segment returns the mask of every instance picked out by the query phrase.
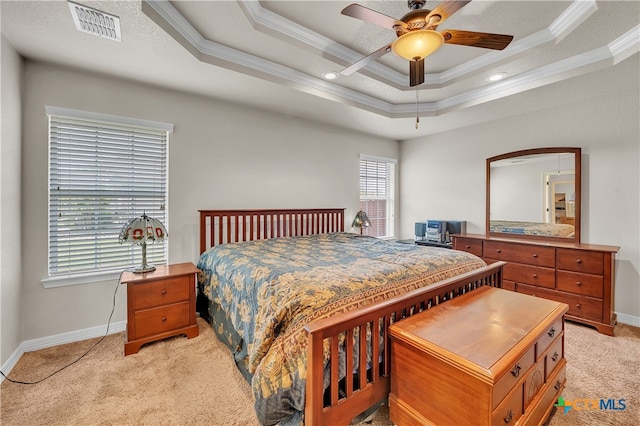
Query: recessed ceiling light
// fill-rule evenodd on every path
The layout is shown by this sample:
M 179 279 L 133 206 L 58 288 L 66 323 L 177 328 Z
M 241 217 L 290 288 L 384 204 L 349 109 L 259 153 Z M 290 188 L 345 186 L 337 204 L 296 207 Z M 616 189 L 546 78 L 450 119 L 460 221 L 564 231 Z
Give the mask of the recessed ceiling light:
M 322 74 L 322 77 L 327 80 L 334 80 L 338 78 L 339 74 L 340 73 L 333 71 L 329 71 L 331 72 L 326 72 Z
M 503 72 L 499 73 L 497 73 L 488 77 L 488 80 L 493 82 L 501 80 L 506 77 L 507 74 Z
M 121 33 L 119 17 L 76 3 L 67 1 L 74 21 L 78 30 L 84 32 L 109 39 L 121 42 Z

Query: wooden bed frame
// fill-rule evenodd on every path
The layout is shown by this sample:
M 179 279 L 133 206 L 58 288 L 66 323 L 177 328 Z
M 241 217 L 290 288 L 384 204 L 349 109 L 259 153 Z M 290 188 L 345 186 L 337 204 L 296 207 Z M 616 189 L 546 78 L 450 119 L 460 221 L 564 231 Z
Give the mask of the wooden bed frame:
M 309 425 L 328 425 L 349 424 L 351 420 L 388 397 L 390 389 L 390 340 L 387 327 L 395 322 L 483 286 L 502 287 L 502 268 L 505 262 L 497 262 L 488 266 L 420 288 L 390 299 L 349 312 L 324 319 L 314 321 L 305 326 L 308 337 L 308 364 L 306 384 L 305 423 Z M 344 209 L 269 209 L 265 210 L 200 210 L 200 253 L 212 246 L 230 242 L 246 241 L 279 237 L 309 235 L 333 232 L 344 232 Z M 376 353 L 378 361 L 367 365 L 367 357 L 360 357 L 358 368 L 353 369 L 354 353 L 353 337 L 357 330 L 370 330 L 370 339 L 366 337 L 367 333 L 359 333 L 359 353 Z M 328 339 L 330 346 L 329 362 L 330 370 L 330 385 L 326 390 L 323 385 L 324 367 L 324 355 L 323 342 Z M 346 367 L 346 379 L 340 380 L 338 371 L 340 339 L 341 335 L 347 336 L 343 347 Z

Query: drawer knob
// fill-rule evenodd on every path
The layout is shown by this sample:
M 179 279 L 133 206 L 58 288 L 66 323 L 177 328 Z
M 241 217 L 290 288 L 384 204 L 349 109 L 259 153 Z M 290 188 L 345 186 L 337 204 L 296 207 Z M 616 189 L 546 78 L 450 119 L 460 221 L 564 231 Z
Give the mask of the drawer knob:
M 538 275 L 537 277 L 537 274 L 534 273 L 533 275 L 534 276 L 532 277 L 537 279 Z
M 166 316 L 164 316 L 161 318 L 162 322 L 166 322 L 167 319 Z
M 559 390 L 562 384 L 560 381 L 557 381 L 554 387 L 557 390 Z
M 583 284 L 579 281 L 577 281 L 576 284 L 578 287 L 581 287 L 582 285 Z
M 166 295 L 167 292 L 166 289 L 163 289 L 161 292 L 161 293 L 163 296 Z
M 519 364 L 519 363 L 514 366 L 515 367 L 511 370 L 511 374 L 515 377 L 518 377 L 520 372 L 521 368 Z
M 551 337 L 554 337 L 555 333 L 555 329 L 553 328 L 552 328 L 548 331 L 548 335 Z
M 465 247 L 466 249 L 470 249 L 470 245 L 466 245 Z
M 581 309 L 581 304 L 579 303 L 577 303 L 576 306 L 577 309 Z
M 577 264 L 581 264 L 584 262 L 580 259 L 577 259 L 576 262 Z
M 552 361 L 556 362 L 559 356 L 560 355 L 556 352 L 553 353 L 555 354 L 551 357 Z
M 514 414 L 513 410 L 509 409 L 508 413 L 507 414 L 504 419 L 505 424 L 507 424 L 511 422 L 513 418 Z
M 534 258 L 537 258 L 538 256 L 535 252 L 533 255 Z
M 501 253 L 501 249 L 496 249 L 496 253 Z

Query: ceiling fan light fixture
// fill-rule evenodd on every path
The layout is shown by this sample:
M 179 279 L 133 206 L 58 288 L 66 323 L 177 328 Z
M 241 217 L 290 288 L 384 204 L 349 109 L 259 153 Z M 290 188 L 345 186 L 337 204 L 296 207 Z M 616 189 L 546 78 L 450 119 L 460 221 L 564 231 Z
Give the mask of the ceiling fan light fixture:
M 436 31 L 430 30 L 415 30 L 404 34 L 397 38 L 392 44 L 392 49 L 395 54 L 407 60 L 421 60 L 438 50 L 444 44 L 444 38 L 442 34 Z

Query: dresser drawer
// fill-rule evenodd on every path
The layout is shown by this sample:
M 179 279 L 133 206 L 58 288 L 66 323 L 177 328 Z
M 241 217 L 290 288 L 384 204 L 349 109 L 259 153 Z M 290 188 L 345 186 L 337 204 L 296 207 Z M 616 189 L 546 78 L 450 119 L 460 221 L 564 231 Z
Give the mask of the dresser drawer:
M 558 249 L 557 257 L 558 269 L 599 275 L 603 275 L 604 271 L 604 254 L 601 252 L 597 252 L 569 249 Z
M 535 345 L 529 348 L 526 353 L 521 356 L 517 361 L 510 365 L 508 371 L 494 383 L 493 395 L 494 407 L 502 401 L 510 390 L 515 386 L 518 381 L 524 377 L 524 376 L 535 362 Z
M 524 406 L 525 410 L 529 406 L 531 402 L 537 395 L 544 385 L 545 383 L 545 364 L 543 361 L 537 363 L 534 368 L 531 372 L 527 377 L 524 384 Z
M 518 283 L 515 291 L 565 303 L 570 307 L 566 314 L 590 320 L 602 322 L 603 305 L 601 300 L 592 298 L 574 295 L 568 293 L 556 291 L 552 291 L 541 288 Z
M 134 339 L 140 339 L 149 336 L 162 333 L 189 326 L 190 322 L 189 309 L 190 305 L 189 301 L 184 302 L 157 308 L 139 311 L 134 314 L 135 318 L 135 335 Z
M 559 271 L 557 273 L 557 288 L 560 290 L 582 295 L 599 298 L 603 298 L 603 289 L 604 281 L 602 276 L 583 274 L 575 272 Z
M 176 277 L 152 282 L 135 284 L 134 290 L 134 297 L 133 310 L 139 310 L 160 306 L 188 300 L 192 291 L 190 287 L 190 280 L 183 277 Z
M 519 420 L 523 413 L 523 386 L 519 384 L 492 413 L 492 426 L 498 426 L 513 425 Z
M 563 318 L 561 317 L 556 320 L 545 332 L 537 341 L 537 355 L 536 359 L 537 361 L 552 343 L 563 331 Z
M 542 287 L 553 288 L 555 287 L 555 270 L 548 268 L 512 263 L 507 263 L 503 268 L 503 278 L 506 280 L 513 281 L 519 283 L 524 283 Z
M 554 268 L 556 263 L 556 252 L 555 248 L 505 242 L 497 241 L 484 241 L 484 257 L 511 262 L 522 263 L 530 265 L 542 266 Z
M 483 257 L 483 244 L 482 240 L 473 239 L 469 238 L 465 238 L 455 237 L 454 242 L 454 249 L 468 252 L 477 256 Z
M 545 372 L 546 370 L 545 380 L 554 373 L 554 371 L 559 364 L 561 359 L 563 359 L 563 339 L 559 337 L 554 343 L 550 349 L 545 356 Z

